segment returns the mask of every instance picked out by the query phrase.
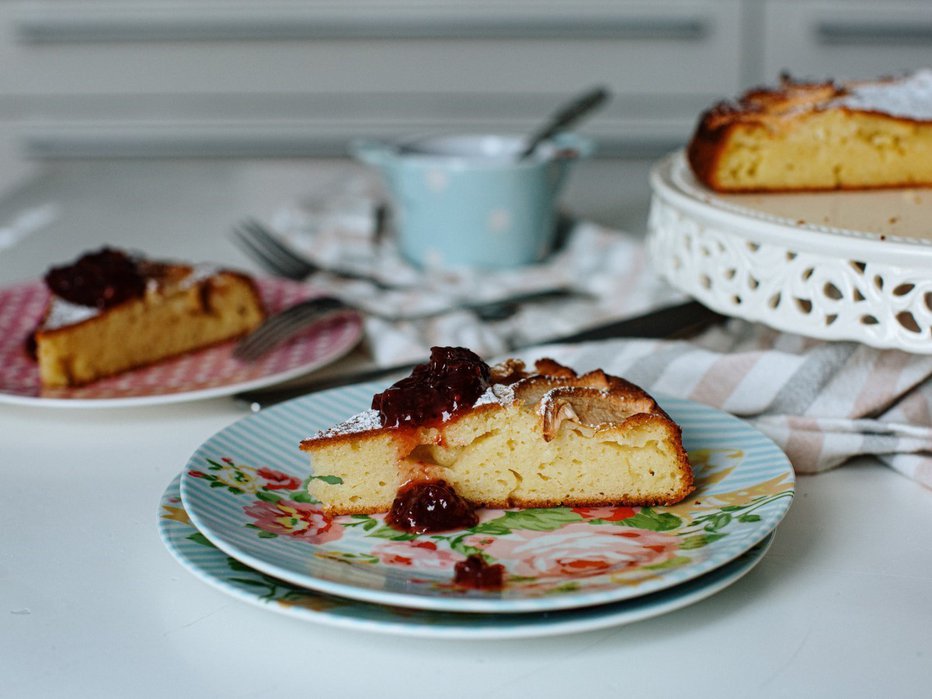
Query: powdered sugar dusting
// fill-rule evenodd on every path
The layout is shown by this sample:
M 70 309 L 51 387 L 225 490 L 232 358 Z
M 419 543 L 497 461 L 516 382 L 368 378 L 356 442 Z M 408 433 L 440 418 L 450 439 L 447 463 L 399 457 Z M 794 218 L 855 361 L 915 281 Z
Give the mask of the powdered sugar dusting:
M 180 284 L 181 288 L 189 288 L 217 274 L 222 270 L 215 265 L 207 263 L 201 263 L 194 266 L 191 272 Z
M 378 410 L 371 409 L 355 415 L 342 422 L 327 429 L 318 432 L 309 439 L 322 439 L 355 434 L 363 432 L 378 430 L 382 428 L 380 416 Z
M 881 81 L 852 86 L 849 94 L 833 102 L 832 106 L 842 106 L 858 110 L 879 112 L 918 121 L 932 121 L 932 69 L 923 69 L 901 79 L 890 81 Z
M 514 402 L 515 397 L 514 392 L 511 386 L 503 384 L 493 384 L 474 402 L 474 407 L 487 404 L 493 404 L 508 405 Z
M 344 421 L 324 430 L 319 431 L 308 439 L 327 439 L 383 429 L 379 411 L 370 409 L 352 416 Z M 474 407 L 486 404 L 494 404 L 507 405 L 513 402 L 515 397 L 512 387 L 504 384 L 493 384 L 474 402 Z M 451 414 L 444 412 L 442 418 L 444 422 L 448 421 L 452 418 Z
M 546 416 L 551 409 L 553 403 L 556 387 L 545 392 L 541 397 L 537 405 L 537 413 L 541 416 Z
M 43 324 L 43 329 L 54 329 L 79 323 L 100 314 L 100 310 L 95 307 L 85 306 L 72 303 L 58 297 L 52 297 L 49 305 L 48 314 Z

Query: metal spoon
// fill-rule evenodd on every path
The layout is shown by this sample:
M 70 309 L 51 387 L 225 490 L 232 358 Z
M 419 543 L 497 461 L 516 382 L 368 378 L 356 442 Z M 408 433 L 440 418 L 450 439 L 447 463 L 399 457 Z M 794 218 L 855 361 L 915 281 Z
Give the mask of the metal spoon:
M 606 87 L 597 87 L 586 92 L 570 101 L 555 112 L 548 121 L 533 134 L 524 150 L 520 154 L 518 159 L 522 160 L 530 156 L 541 142 L 549 138 L 557 132 L 566 128 L 604 103 L 611 95 Z

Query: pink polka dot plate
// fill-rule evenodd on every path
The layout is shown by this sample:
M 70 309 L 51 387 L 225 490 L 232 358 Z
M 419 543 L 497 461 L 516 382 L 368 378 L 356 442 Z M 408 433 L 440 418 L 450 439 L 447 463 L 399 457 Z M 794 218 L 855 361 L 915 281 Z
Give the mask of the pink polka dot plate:
M 345 355 L 359 342 L 363 334 L 362 319 L 356 314 L 348 312 L 295 337 L 256 362 L 244 363 L 232 358 L 233 341 L 225 343 L 80 387 L 63 389 L 43 389 L 40 384 L 37 366 L 26 350 L 26 341 L 42 315 L 47 299 L 47 292 L 42 282 L 34 281 L 0 289 L 0 403 L 29 404 L 46 407 L 90 408 L 99 407 L 126 407 L 181 402 L 223 396 L 284 381 L 325 366 Z M 266 309 L 272 313 L 315 294 L 315 290 L 305 284 L 279 279 L 262 279 L 257 281 Z

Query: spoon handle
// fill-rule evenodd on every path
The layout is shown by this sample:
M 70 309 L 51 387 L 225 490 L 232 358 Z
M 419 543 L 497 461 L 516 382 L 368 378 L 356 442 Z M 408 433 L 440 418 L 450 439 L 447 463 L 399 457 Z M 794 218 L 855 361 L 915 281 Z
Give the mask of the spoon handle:
M 535 133 L 521 153 L 518 159 L 523 159 L 531 155 L 540 143 L 550 137 L 555 133 L 565 128 L 607 100 L 610 92 L 604 87 L 598 87 L 584 93 L 559 109 L 543 127 Z

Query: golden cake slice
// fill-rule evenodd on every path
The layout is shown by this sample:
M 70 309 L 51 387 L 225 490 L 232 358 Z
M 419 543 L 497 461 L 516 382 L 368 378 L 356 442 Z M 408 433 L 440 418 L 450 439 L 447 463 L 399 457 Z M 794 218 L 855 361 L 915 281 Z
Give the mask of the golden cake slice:
M 904 77 L 865 81 L 808 83 L 784 77 L 779 87 L 751 89 L 736 101 L 720 102 L 702 115 L 687 149 L 687 158 L 697 179 L 711 189 L 724 192 L 797 191 L 932 186 L 932 70 L 925 69 Z
M 428 484 L 443 498 L 460 497 L 474 506 L 509 507 L 640 505 L 675 504 L 693 489 L 692 471 L 682 445 L 680 429 L 646 392 L 629 382 L 597 370 L 581 375 L 551 360 L 539 360 L 531 373 L 517 360 L 489 368 L 475 354 L 462 348 L 433 348 L 430 361 L 373 399 L 374 408 L 301 442 L 301 448 L 310 455 L 313 474 L 308 492 L 333 514 L 386 513 L 400 506 L 413 485 Z
M 128 255 L 118 250 L 105 248 L 83 256 L 73 264 L 51 269 L 45 278 L 51 294 L 44 316 L 34 334 L 35 350 L 41 382 L 44 387 L 76 386 L 235 338 L 255 328 L 264 319 L 264 311 L 254 282 L 244 274 L 212 267 L 152 261 Z

